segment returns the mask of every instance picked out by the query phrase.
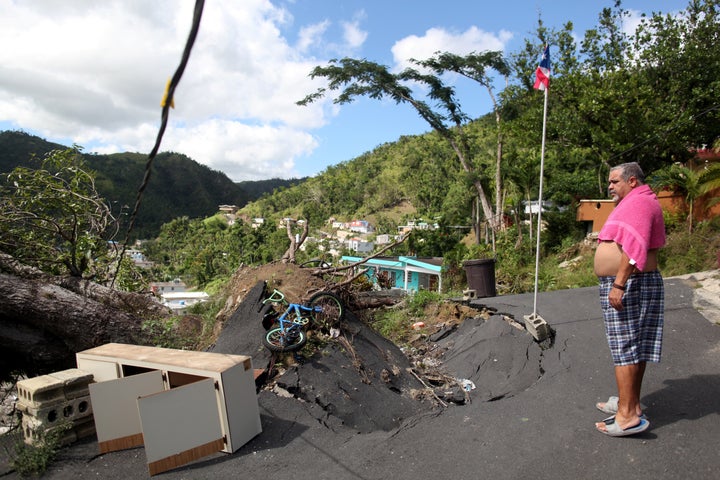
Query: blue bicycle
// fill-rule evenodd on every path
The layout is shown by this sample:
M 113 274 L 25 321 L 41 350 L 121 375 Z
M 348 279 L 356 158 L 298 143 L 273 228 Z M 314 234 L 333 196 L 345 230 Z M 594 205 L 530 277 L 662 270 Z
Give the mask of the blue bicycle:
M 286 309 L 281 315 L 273 308 L 263 316 L 263 324 L 267 331 L 263 339 L 263 343 L 271 352 L 290 352 L 300 350 L 307 342 L 307 328 L 313 328 L 329 331 L 329 329 L 337 326 L 344 316 L 344 307 L 342 302 L 336 294 L 328 291 L 322 291 L 315 294 L 305 303 L 288 303 L 281 291 L 274 289 L 273 293 L 263 301 L 263 305 L 282 305 Z

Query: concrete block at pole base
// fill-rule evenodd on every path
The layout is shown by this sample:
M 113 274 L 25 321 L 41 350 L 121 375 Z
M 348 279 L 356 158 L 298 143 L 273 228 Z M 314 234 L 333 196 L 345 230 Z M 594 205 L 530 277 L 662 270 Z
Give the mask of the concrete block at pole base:
M 550 333 L 550 329 L 548 324 L 542 317 L 535 313 L 524 316 L 526 330 L 534 337 L 536 341 L 543 341 L 548 337 Z

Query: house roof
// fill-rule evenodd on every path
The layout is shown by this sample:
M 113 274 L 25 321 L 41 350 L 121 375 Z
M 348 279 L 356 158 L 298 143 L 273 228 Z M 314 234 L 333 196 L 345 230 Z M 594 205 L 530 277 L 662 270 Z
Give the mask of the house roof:
M 408 266 L 412 266 L 436 272 L 442 272 L 443 257 L 420 257 L 398 256 L 390 256 L 388 257 L 375 257 L 364 262 L 368 265 L 383 266 L 389 268 L 395 268 L 402 269 Z M 342 260 L 353 262 L 363 261 L 362 257 L 343 256 Z
M 209 298 L 209 294 L 205 292 L 168 292 L 170 293 L 165 293 L 161 296 L 167 300 L 182 299 L 200 299 Z

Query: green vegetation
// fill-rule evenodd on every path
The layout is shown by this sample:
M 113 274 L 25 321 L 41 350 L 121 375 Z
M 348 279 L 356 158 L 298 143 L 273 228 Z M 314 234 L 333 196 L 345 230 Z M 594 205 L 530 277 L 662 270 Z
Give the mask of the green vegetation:
M 141 206 L 130 239 L 154 238 L 162 225 L 181 215 L 186 215 L 192 218 L 206 217 L 216 212 L 219 204 L 231 204 L 241 206 L 254 199 L 237 184 L 232 182 L 226 175 L 199 164 L 181 153 L 164 152 L 157 155 L 153 164 L 149 185 L 144 192 Z M 108 203 L 114 216 L 119 220 L 123 238 L 128 226 L 128 218 L 135 205 L 140 187 L 146 172 L 147 156 L 139 153 L 122 153 L 106 155 L 81 153 L 78 148 L 76 156 L 80 157 L 89 170 L 94 172 L 97 191 Z M 7 173 L 18 167 L 38 169 L 47 155 L 54 151 L 66 151 L 67 147 L 48 142 L 23 132 L 13 131 L 0 131 L 0 173 Z
M 62 445 L 63 436 L 72 428 L 72 421 L 61 421 L 59 424 L 47 429 L 40 429 L 36 434 L 35 441 L 31 444 L 26 444 L 21 431 L 17 430 L 14 433 L 15 438 L 12 446 L 12 450 L 7 452 L 10 459 L 10 465 L 21 477 L 38 476 L 42 476 L 53 461 Z
M 107 235 L 115 232 L 117 226 L 108 206 L 95 189 L 95 174 L 87 168 L 77 150 L 70 149 L 62 151 L 54 151 L 49 154 L 39 169 L 17 168 L 3 176 L 3 183 L 0 187 L 0 249 L 25 263 L 55 274 L 64 273 L 79 277 L 91 268 L 103 264 L 108 252 Z M 96 276 L 101 268 L 92 268 Z
M 440 293 L 421 290 L 407 297 L 405 301 L 394 308 L 376 312 L 371 321 L 370 325 L 383 336 L 397 343 L 402 343 L 407 336 L 407 332 L 412 331 L 412 324 L 420 320 L 424 317 L 425 308 L 429 305 L 438 303 L 442 301 L 444 297 Z
M 691 233 L 684 229 L 682 224 L 668 236 L 668 243 L 659 253 L 659 263 L 664 276 L 671 276 L 719 268 L 720 256 L 720 216 L 710 221 L 702 222 Z

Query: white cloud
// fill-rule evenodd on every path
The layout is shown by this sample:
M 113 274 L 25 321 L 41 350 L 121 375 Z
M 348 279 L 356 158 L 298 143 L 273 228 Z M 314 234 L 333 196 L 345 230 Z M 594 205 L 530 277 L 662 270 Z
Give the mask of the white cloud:
M 194 2 L 111 0 L 62 2 L 49 0 L 12 2 L 0 1 L 0 121 L 37 132 L 51 140 L 68 139 L 98 153 L 121 151 L 149 152 L 154 145 L 160 121 L 160 102 L 166 83 L 178 66 L 191 25 Z M 296 176 L 295 162 L 316 147 L 316 142 L 307 131 L 324 123 L 322 106 L 298 107 L 295 102 L 319 86 L 307 76 L 319 60 L 303 57 L 305 51 L 319 42 L 327 25 L 320 24 L 302 29 L 296 50 L 290 46 L 280 31 L 293 19 L 287 12 L 266 0 L 220 1 L 206 2 L 199 31 L 189 62 L 175 94 L 175 109 L 171 111 L 161 149 L 185 153 L 199 162 L 226 173 L 233 180 Z
M 623 18 L 622 25 L 622 29 L 624 33 L 631 36 L 635 33 L 637 28 L 640 24 L 643 18 L 642 13 L 636 10 L 630 9 L 628 12 L 628 16 Z
M 321 43 L 323 34 L 326 32 L 330 24 L 328 20 L 301 28 L 299 35 L 299 39 L 297 46 L 298 51 L 305 52 L 312 47 L 318 46 Z
M 367 16 L 364 10 L 359 10 L 354 15 L 353 22 L 342 22 L 343 32 L 343 37 L 347 45 L 352 49 L 357 49 L 361 47 L 367 39 L 368 33 L 360 28 L 360 24 Z
M 440 28 L 432 28 L 427 30 L 423 36 L 411 35 L 396 42 L 392 48 L 396 69 L 401 70 L 411 65 L 408 59 L 413 58 L 420 60 L 429 58 L 439 51 L 448 52 L 463 55 L 475 52 L 504 50 L 505 46 L 512 38 L 513 34 L 502 29 L 498 34 L 483 31 L 474 26 L 461 33 L 456 33 Z
M 309 134 L 293 128 L 264 125 L 255 126 L 227 120 L 209 120 L 195 126 L 176 128 L 168 134 L 168 142 L 174 146 L 173 150 L 183 153 L 193 158 L 201 157 L 208 159 L 205 163 L 213 169 L 225 172 L 230 178 L 256 180 L 273 177 L 297 177 L 294 159 L 310 153 L 317 145 L 315 139 Z

